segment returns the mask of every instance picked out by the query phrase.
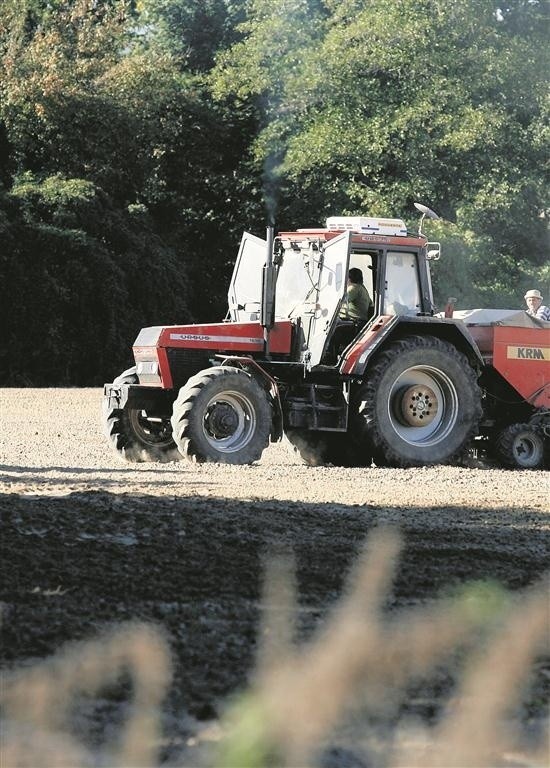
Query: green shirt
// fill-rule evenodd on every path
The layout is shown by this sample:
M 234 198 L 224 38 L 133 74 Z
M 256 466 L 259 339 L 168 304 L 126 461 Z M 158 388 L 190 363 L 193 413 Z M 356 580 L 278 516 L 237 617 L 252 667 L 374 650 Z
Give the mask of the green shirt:
M 339 316 L 344 319 L 360 320 L 364 322 L 368 319 L 369 311 L 372 303 L 368 292 L 364 285 L 359 283 L 350 283 L 347 288 L 347 299 L 345 298 L 341 308 Z

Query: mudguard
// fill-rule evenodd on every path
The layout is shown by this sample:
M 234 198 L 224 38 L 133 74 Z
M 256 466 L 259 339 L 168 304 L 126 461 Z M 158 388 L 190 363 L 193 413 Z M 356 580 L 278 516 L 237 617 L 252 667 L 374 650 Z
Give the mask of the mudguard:
M 466 355 L 473 366 L 481 368 L 484 363 L 480 350 L 467 328 L 460 320 L 427 316 L 382 315 L 373 319 L 353 342 L 345 353 L 339 369 L 342 375 L 362 376 L 370 359 L 384 344 L 401 337 L 412 335 L 430 335 L 449 342 Z

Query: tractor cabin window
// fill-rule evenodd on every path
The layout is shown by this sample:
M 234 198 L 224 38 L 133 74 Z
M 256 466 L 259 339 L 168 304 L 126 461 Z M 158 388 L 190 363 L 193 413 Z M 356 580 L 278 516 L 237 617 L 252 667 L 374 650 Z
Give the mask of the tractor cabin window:
M 420 310 L 420 295 L 419 282 L 416 258 L 415 254 L 411 253 L 388 251 L 386 258 L 386 279 L 384 307 L 384 314 L 395 315 L 416 315 Z
M 373 265 L 377 254 L 376 252 L 371 253 L 367 252 L 351 252 L 350 257 L 349 268 L 359 268 L 362 272 L 364 284 L 373 302 L 375 301 L 374 290 L 374 269 Z

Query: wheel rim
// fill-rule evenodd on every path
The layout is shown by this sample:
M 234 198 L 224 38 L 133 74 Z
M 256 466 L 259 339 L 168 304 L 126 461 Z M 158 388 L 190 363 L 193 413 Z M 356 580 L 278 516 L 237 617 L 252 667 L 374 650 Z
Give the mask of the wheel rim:
M 458 413 L 458 395 L 452 380 L 441 370 L 428 366 L 413 366 L 402 372 L 391 387 L 388 400 L 388 415 L 393 428 L 400 438 L 410 445 L 425 447 L 437 444 L 447 438 L 457 421 Z
M 519 466 L 529 467 L 536 466 L 540 461 L 542 454 L 542 442 L 536 434 L 526 432 L 522 432 L 515 437 L 512 447 L 513 455 L 516 462 Z
M 238 451 L 248 444 L 256 429 L 256 411 L 251 400 L 241 392 L 228 391 L 216 395 L 209 401 L 206 407 L 203 419 L 203 429 L 204 437 L 213 448 L 222 453 L 230 453 Z
M 137 438 L 144 444 L 151 447 L 162 448 L 171 446 L 173 442 L 170 420 L 157 417 L 149 417 L 146 411 L 142 409 L 129 409 L 129 419 L 133 430 Z
M 435 392 L 429 387 L 423 383 L 411 386 L 404 393 L 401 398 L 400 414 L 405 424 L 410 426 L 419 427 L 423 427 L 429 424 L 436 418 L 439 405 Z

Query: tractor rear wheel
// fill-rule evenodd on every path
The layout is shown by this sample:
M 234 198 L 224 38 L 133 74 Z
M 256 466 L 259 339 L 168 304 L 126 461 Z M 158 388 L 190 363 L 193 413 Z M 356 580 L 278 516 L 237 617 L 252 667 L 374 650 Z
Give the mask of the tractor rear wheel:
M 476 430 L 481 413 L 480 393 L 475 372 L 464 355 L 452 345 L 433 336 L 412 336 L 392 343 L 378 357 L 366 375 L 365 381 L 359 391 L 352 428 L 364 447 L 365 454 L 371 453 L 376 464 L 402 467 L 449 463 L 458 460 L 465 452 Z
M 182 458 L 172 437 L 172 431 L 169 418 L 152 412 L 148 410 L 140 409 L 127 405 L 122 408 L 109 408 L 108 400 L 104 398 L 102 413 L 103 430 L 115 451 L 128 462 L 152 462 L 163 463 L 180 460 Z M 123 372 L 113 383 L 139 384 L 135 366 Z
M 516 423 L 505 427 L 497 436 L 495 442 L 495 456 L 502 465 L 509 468 L 524 469 L 535 469 L 540 468 L 544 465 L 545 452 L 544 439 L 540 431 L 528 424 Z
M 190 378 L 181 389 L 173 407 L 172 424 L 174 439 L 181 453 L 192 461 L 237 464 L 249 464 L 259 459 L 264 449 L 268 445 L 272 426 L 272 413 L 267 393 L 259 383 L 242 369 L 226 366 L 216 366 L 202 371 Z

